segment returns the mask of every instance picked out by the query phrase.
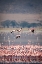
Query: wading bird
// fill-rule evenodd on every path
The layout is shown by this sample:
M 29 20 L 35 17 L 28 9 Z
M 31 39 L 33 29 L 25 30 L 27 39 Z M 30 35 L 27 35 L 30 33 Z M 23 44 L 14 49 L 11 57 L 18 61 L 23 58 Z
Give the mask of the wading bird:
M 16 35 L 16 39 L 21 37 L 20 36 L 20 35 Z
M 34 33 L 35 30 L 33 29 L 28 30 L 33 33 Z
M 18 31 L 18 28 L 17 30 L 19 33 L 22 29 L 21 27 Z
M 23 29 L 21 28 L 18 30 L 19 29 L 15 30 L 12 30 L 11 33 L 14 32 L 19 31 L 17 32 L 19 32 Z
M 17 30 L 12 30 L 11 33 L 16 31 Z
M 32 29 L 31 32 L 34 33 L 34 29 Z

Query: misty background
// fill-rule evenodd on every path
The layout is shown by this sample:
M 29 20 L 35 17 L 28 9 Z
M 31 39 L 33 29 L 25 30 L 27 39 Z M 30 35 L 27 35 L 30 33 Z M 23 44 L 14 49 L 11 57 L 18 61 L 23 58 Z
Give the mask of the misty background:
M 38 27 L 42 26 L 42 0 L 0 0 L 0 27 L 9 27 L 7 28 L 12 27 L 35 27 L 40 26 Z
M 7 28 L 14 27 L 12 28 L 18 27 L 18 28 L 22 27 L 23 28 L 27 27 L 27 29 L 31 27 L 42 27 L 42 0 L 0 0 L 0 27 L 2 27 L 6 28 L 7 26 Z M 36 31 L 33 33 L 29 33 L 27 32 L 23 33 L 19 34 L 21 33 L 16 33 L 16 32 L 11 34 L 11 32 L 4 32 L 2 33 L 1 31 L 0 36 L 0 44 L 3 45 L 7 45 L 8 43 L 8 46 L 10 42 L 10 45 L 14 44 L 12 45 L 16 44 L 14 45 L 19 44 L 20 44 L 20 43 L 25 45 L 29 43 L 32 44 L 37 44 L 38 46 L 38 42 L 41 46 L 42 44 L 42 30 L 41 32 L 39 31 L 36 32 Z M 21 35 L 20 39 L 18 39 L 20 38 L 16 39 L 16 35 L 17 35 L 20 34 Z M 29 39 L 30 42 L 28 42 Z

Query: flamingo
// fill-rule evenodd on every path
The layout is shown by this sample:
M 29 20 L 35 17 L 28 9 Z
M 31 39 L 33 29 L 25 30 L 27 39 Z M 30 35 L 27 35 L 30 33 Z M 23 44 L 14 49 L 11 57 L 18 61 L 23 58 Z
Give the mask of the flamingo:
M 16 30 L 12 30 L 11 33 L 16 31 L 20 32 L 22 29 L 21 27 L 18 31 L 18 29 Z
M 16 31 L 17 30 L 12 30 L 11 33 Z
M 23 29 L 21 28 L 18 30 L 17 31 L 19 32 Z
M 16 39 L 21 37 L 20 36 L 20 35 L 16 35 Z
M 33 29 L 28 30 L 33 33 L 34 33 L 35 30 Z
M 32 29 L 31 32 L 34 33 L 34 29 Z

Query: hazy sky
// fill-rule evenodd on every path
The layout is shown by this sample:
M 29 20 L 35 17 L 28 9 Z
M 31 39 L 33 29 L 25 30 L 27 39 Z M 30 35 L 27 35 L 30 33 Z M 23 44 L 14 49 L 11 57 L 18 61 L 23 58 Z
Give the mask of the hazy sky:
M 10 20 L 23 21 L 34 22 L 38 22 L 39 19 L 39 21 L 42 20 L 42 0 L 0 0 L 0 23 L 1 21 Z

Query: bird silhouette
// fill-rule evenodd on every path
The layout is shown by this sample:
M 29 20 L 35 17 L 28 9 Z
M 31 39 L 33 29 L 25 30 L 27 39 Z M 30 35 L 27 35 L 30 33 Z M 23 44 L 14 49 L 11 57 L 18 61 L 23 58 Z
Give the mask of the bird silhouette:
M 19 29 L 15 30 L 12 30 L 11 33 L 18 31 L 18 32 L 19 32 L 23 29 L 21 28 L 18 30 Z
M 20 36 L 20 35 L 16 35 L 16 39 L 21 37 Z

